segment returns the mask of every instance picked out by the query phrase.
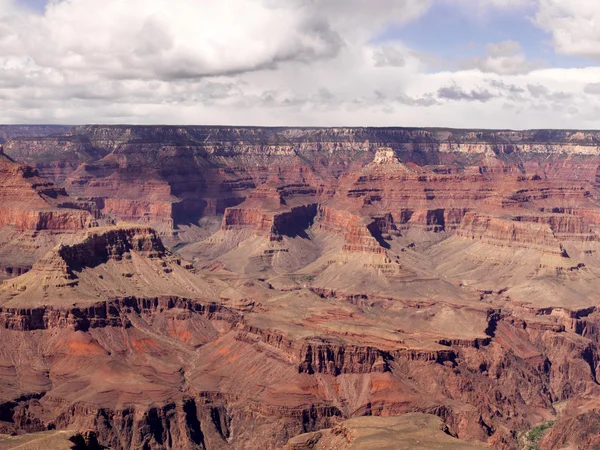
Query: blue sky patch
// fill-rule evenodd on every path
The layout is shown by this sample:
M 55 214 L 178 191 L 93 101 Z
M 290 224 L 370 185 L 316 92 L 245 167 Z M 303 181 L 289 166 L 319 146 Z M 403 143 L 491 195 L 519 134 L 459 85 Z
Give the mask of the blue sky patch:
M 436 2 L 420 19 L 404 25 L 391 25 L 371 42 L 378 43 L 401 41 L 411 49 L 443 59 L 456 60 L 484 55 L 486 45 L 510 40 L 518 42 L 529 60 L 544 60 L 547 67 L 561 67 L 566 68 L 591 66 L 590 62 L 583 58 L 556 54 L 551 46 L 551 35 L 536 27 L 532 20 L 535 10 L 513 9 L 494 9 L 486 13 L 470 12 L 458 7 Z

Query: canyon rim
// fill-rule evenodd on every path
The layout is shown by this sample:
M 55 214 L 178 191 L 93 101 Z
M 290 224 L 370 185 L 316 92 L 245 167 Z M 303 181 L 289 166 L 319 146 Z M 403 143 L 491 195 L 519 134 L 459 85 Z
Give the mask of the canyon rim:
M 0 0 L 0 450 L 600 450 L 600 1 L 587 0 Z

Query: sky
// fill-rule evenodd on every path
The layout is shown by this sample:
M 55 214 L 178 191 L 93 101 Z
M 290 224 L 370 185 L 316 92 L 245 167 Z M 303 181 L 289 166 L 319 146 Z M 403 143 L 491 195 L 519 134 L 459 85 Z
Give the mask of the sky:
M 69 124 L 92 123 L 242 125 L 283 126 L 400 126 L 517 129 L 546 128 L 600 129 L 600 0 L 0 0 L 0 123 L 46 123 Z

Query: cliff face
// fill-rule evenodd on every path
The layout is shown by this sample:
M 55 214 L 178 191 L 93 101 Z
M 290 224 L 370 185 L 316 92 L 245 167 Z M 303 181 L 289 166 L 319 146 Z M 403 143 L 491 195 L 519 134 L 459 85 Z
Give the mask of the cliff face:
M 152 228 L 136 227 L 130 228 L 112 228 L 106 229 L 102 228 L 89 232 L 84 240 L 80 243 L 62 246 L 58 249 L 57 254 L 65 263 L 69 270 L 88 266 L 92 267 L 107 262 L 110 258 L 121 260 L 125 254 L 134 251 L 152 257 L 165 256 L 165 248 Z
M 569 401 L 595 389 L 595 343 L 589 335 L 585 337 L 570 325 L 579 319 L 557 316 L 542 322 L 533 315 L 524 322 L 512 316 L 476 310 L 457 324 L 463 331 L 449 331 L 457 317 L 446 317 L 439 304 L 379 312 L 329 301 L 298 291 L 285 300 L 286 313 L 270 305 L 263 311 L 241 312 L 216 303 L 173 296 L 116 298 L 77 306 L 0 307 L 0 331 L 5 347 L 0 387 L 3 432 L 36 432 L 53 426 L 59 429 L 92 429 L 101 445 L 122 450 L 136 445 L 151 448 L 245 448 L 258 442 L 265 448 L 279 448 L 295 436 L 337 426 L 346 418 L 365 416 L 402 416 L 410 411 L 436 415 L 444 422 L 449 435 L 469 440 L 487 440 L 496 448 L 514 448 L 513 430 L 527 430 L 557 401 Z M 413 316 L 402 325 L 406 330 L 392 340 L 390 331 L 406 316 Z M 9 356 L 19 348 L 28 353 L 27 363 Z M 337 328 L 354 331 L 358 323 L 363 330 L 325 337 Z M 587 327 L 598 326 L 595 312 L 586 314 Z M 590 434 L 589 422 L 580 419 L 580 436 Z M 481 325 L 479 333 L 468 336 L 466 323 Z M 302 337 L 298 320 L 316 335 Z M 418 340 L 407 328 L 411 320 L 421 335 Z M 568 442 L 557 429 L 551 439 Z M 377 324 L 372 324 L 373 314 L 378 314 Z
M 371 442 L 352 433 L 371 433 L 352 420 L 371 417 L 378 437 L 409 442 L 432 438 L 431 445 L 480 447 L 478 441 L 503 450 L 523 447 L 520 437 L 541 423 L 556 421 L 539 448 L 556 448 L 577 445 L 590 450 L 596 444 L 600 325 L 600 238 L 600 132 L 488 131 L 417 129 L 331 129 L 89 126 L 73 128 L 59 136 L 12 139 L 4 148 L 25 165 L 0 155 L 0 260 L 9 276 L 0 287 L 0 433 L 31 433 L 50 429 L 88 431 L 106 448 L 334 448 Z M 442 422 L 446 433 L 418 433 Z M 394 418 L 379 427 L 377 415 Z
M 56 296 L 54 303 L 84 303 L 111 296 L 144 294 L 148 296 L 167 294 L 201 298 L 214 294 L 213 290 L 200 278 L 195 276 L 187 265 L 178 258 L 167 252 L 156 232 L 150 227 L 124 225 L 92 228 L 84 233 L 80 233 L 69 243 L 61 243 L 34 264 L 29 272 L 14 279 L 7 280 L 0 289 L 0 303 L 37 305 L 44 304 L 44 300 Z
M 543 223 L 538 223 L 540 218 L 536 217 L 531 221 L 525 221 L 500 218 L 481 216 L 474 213 L 468 213 L 463 220 L 459 229 L 455 235 L 468 239 L 477 240 L 493 245 L 505 246 L 520 245 L 525 248 L 538 247 L 546 251 L 552 252 L 558 255 L 562 254 L 558 241 L 555 237 L 552 229 L 550 225 Z
M 44 136 L 65 133 L 72 127 L 57 125 L 0 125 L 0 144 L 7 142 L 7 141 L 23 137 L 26 138 Z
M 331 233 L 337 234 L 343 236 L 345 241 L 344 251 L 363 253 L 386 254 L 385 249 L 390 246 L 384 242 L 383 235 L 399 234 L 391 214 L 384 214 L 380 216 L 365 217 L 343 210 L 337 210 L 329 206 L 321 206 L 318 211 L 317 222 L 319 228 Z
M 222 214 L 224 208 L 238 204 L 256 187 L 275 177 L 281 182 L 290 184 L 300 182 L 327 189 L 331 179 L 351 171 L 360 170 L 372 161 L 377 150 L 382 147 L 389 148 L 397 162 L 394 179 L 411 178 L 410 162 L 419 165 L 442 165 L 452 173 L 452 167 L 476 166 L 478 172 L 468 172 L 459 177 L 465 190 L 471 182 L 479 182 L 493 174 L 525 173 L 551 179 L 595 182 L 600 152 L 597 132 L 539 131 L 480 131 L 435 129 L 371 128 L 297 129 L 286 128 L 76 126 L 62 135 L 40 138 L 19 138 L 5 144 L 5 151 L 15 159 L 35 165 L 41 173 L 66 186 L 69 193 L 79 197 L 98 199 L 105 212 L 124 219 L 173 224 L 193 222 L 204 216 Z M 388 176 L 373 168 L 372 173 L 366 172 L 362 183 L 373 184 Z M 459 188 L 459 179 L 444 181 L 441 173 L 426 175 L 431 183 L 452 183 Z M 376 161 L 375 166 L 391 167 L 384 159 Z M 144 181 L 137 176 L 145 173 Z M 441 192 L 437 200 L 445 199 Z
M 0 226 L 12 225 L 21 230 L 41 230 L 45 229 L 68 230 L 82 229 L 91 225 L 93 219 L 89 212 L 72 208 L 68 210 L 59 208 L 63 204 L 69 203 L 70 200 L 63 188 L 56 188 L 50 181 L 39 177 L 37 170 L 27 166 L 22 166 L 12 161 L 0 152 Z M 74 202 L 72 206 L 77 206 Z
M 29 270 L 34 262 L 60 240 L 62 235 L 69 235 L 95 225 L 98 212 L 94 204 L 77 201 L 68 196 L 63 188 L 56 187 L 52 182 L 39 176 L 37 169 L 16 163 L 2 153 L 0 148 L 0 273 L 9 277 L 19 275 Z

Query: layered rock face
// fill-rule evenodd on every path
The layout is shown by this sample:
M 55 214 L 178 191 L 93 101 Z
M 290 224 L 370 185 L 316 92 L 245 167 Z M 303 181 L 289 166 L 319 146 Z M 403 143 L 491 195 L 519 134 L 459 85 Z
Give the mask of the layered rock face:
M 27 271 L 35 261 L 59 241 L 61 235 L 69 235 L 96 225 L 98 214 L 94 204 L 77 201 L 68 196 L 63 188 L 56 187 L 50 180 L 40 177 L 37 169 L 16 163 L 2 153 L 0 148 L 0 276 L 15 276 Z
M 12 225 L 21 230 L 41 230 L 45 229 L 66 230 L 74 230 L 83 229 L 92 225 L 93 219 L 89 212 L 81 209 L 75 209 L 76 206 L 84 207 L 84 205 L 78 205 L 69 198 L 63 188 L 56 188 L 50 181 L 39 177 L 37 170 L 27 166 L 18 165 L 0 152 L 0 226 Z M 65 205 L 72 206 L 72 208 L 60 208 Z
M 33 265 L 31 271 L 15 279 L 5 281 L 0 293 L 6 304 L 39 304 L 56 296 L 60 298 L 60 302 L 68 302 L 70 298 L 77 302 L 95 301 L 99 297 L 140 294 L 144 292 L 149 296 L 164 293 L 202 298 L 213 291 L 200 279 L 196 279 L 188 270 L 186 263 L 168 253 L 154 230 L 147 227 L 126 225 L 94 228 L 81 234 L 71 244 L 61 243 Z M 70 288 L 66 297 L 61 291 L 66 287 Z M 59 303 L 58 298 L 54 298 L 53 303 Z
M 224 211 L 224 215 L 221 230 L 225 231 L 243 228 L 250 228 L 258 235 L 266 236 L 271 240 L 280 240 L 283 235 L 292 236 L 302 232 L 311 226 L 317 213 L 316 190 L 305 183 L 296 185 L 284 185 L 277 187 L 270 185 L 265 185 L 254 190 L 243 203 L 238 206 L 228 208 Z
M 325 231 L 343 236 L 345 240 L 344 250 L 350 252 L 384 254 L 387 247 L 383 237 L 392 234 L 400 235 L 395 225 L 391 214 L 384 214 L 380 216 L 364 217 L 348 211 L 334 209 L 329 206 L 322 206 L 319 208 L 318 221 L 318 226 Z
M 597 438 L 600 300 L 599 134 L 595 132 L 491 131 L 391 129 L 331 129 L 78 126 L 59 136 L 11 140 L 5 146 L 8 153 L 35 168 L 0 157 L 0 239 L 8 262 L 28 248 L 28 267 L 11 266 L 11 276 L 0 287 L 0 434 L 25 435 L 67 430 L 107 448 L 187 449 L 368 448 L 398 442 L 408 447 L 525 449 L 542 427 L 546 432 L 538 447 L 595 449 Z
M 429 365 L 451 362 L 457 355 L 430 338 L 427 342 L 387 337 L 381 323 L 374 328 L 368 317 L 358 319 L 374 333 L 369 343 L 332 334 L 328 339 L 321 332 L 333 325 L 343 328 L 357 321 L 360 309 L 350 305 L 337 312 L 335 302 L 324 304 L 322 299 L 308 290 L 289 294 L 274 292 L 271 286 L 245 282 L 232 285 L 214 280 L 209 282 L 165 249 L 155 232 L 148 227 L 118 227 L 91 229 L 78 243 L 59 245 L 22 277 L 5 282 L 0 289 L 0 331 L 7 346 L 2 358 L 2 406 L 6 420 L 0 422 L 3 432 L 38 432 L 51 427 L 93 429 L 101 445 L 122 449 L 140 446 L 150 448 L 251 448 L 258 439 L 271 449 L 281 445 L 296 434 L 334 425 L 343 414 L 340 402 L 352 402 L 343 408 L 357 408 L 350 393 L 337 400 L 328 395 L 340 376 L 368 378 L 392 372 L 392 365 L 414 361 Z M 271 297 L 270 306 L 231 304 L 232 286 L 239 295 L 260 298 Z M 475 309 L 480 325 L 474 336 L 485 336 L 487 312 Z M 23 343 L 29 356 L 27 362 L 13 359 L 13 350 Z M 314 331 L 307 334 L 291 317 L 304 317 Z M 394 313 L 386 326 L 392 330 L 403 315 Z M 34 361 L 33 368 L 27 375 L 23 370 Z M 326 384 L 319 388 L 321 376 L 327 378 Z M 326 319 L 332 310 L 334 322 Z
M 69 126 L 51 125 L 0 125 L 0 144 L 4 143 L 10 140 L 21 138 L 27 138 L 45 136 L 56 134 L 66 133 L 70 128 Z
M 487 216 L 482 216 L 472 212 L 466 214 L 456 235 L 467 239 L 478 240 L 492 245 L 505 246 L 510 246 L 514 245 L 526 248 L 540 248 L 544 251 L 554 252 L 560 255 L 563 253 L 558 247 L 558 242 L 555 237 L 553 232 L 551 226 L 545 223 L 539 223 L 541 217 L 534 217 L 531 222 L 518 220 L 522 218 L 513 219 L 507 218 L 499 218 Z
M 342 450 L 352 449 L 375 450 L 385 448 L 401 450 L 424 449 L 432 450 L 454 448 L 458 449 L 473 450 L 486 448 L 485 446 L 471 445 L 465 442 L 461 442 L 444 433 L 444 426 L 439 423 L 439 419 L 434 416 L 416 413 L 417 414 L 407 414 L 398 418 L 364 417 L 350 420 L 338 425 L 334 428 L 301 435 L 290 440 L 283 450 L 329 449 L 334 448 Z
M 225 208 L 241 203 L 254 188 L 275 177 L 282 183 L 308 182 L 312 187 L 329 186 L 332 178 L 361 168 L 372 161 L 377 148 L 387 147 L 404 161 L 421 165 L 445 165 L 441 174 L 428 176 L 431 183 L 444 183 L 443 173 L 452 175 L 454 187 L 467 191 L 469 182 L 485 180 L 478 171 L 488 175 L 525 171 L 550 179 L 595 181 L 599 153 L 595 132 L 557 132 L 535 131 L 522 132 L 361 128 L 316 129 L 262 128 L 86 126 L 74 128 L 58 136 L 12 140 L 5 145 L 6 152 L 15 159 L 36 165 L 43 175 L 51 177 L 75 196 L 98 200 L 104 211 L 125 220 L 157 221 L 170 225 L 193 222 L 210 215 L 221 215 Z M 474 165 L 477 172 L 457 176 L 452 167 Z M 375 164 L 381 166 L 391 154 L 377 159 Z M 405 212 L 422 216 L 422 210 Z M 461 178 L 463 186 L 459 187 L 457 178 Z M 440 192 L 439 203 L 445 198 Z M 331 185 L 324 193 L 333 191 Z
M 246 282 L 238 286 L 248 295 L 277 295 L 257 308 L 241 310 L 226 306 L 226 288 L 211 299 L 188 299 L 176 296 L 114 298 L 110 300 L 83 298 L 76 290 L 61 304 L 27 307 L 30 300 L 22 294 L 1 299 L 0 330 L 5 347 L 2 359 L 3 432 L 37 432 L 48 428 L 93 429 L 100 444 L 117 449 L 138 446 L 152 448 L 272 448 L 294 445 L 306 438 L 296 435 L 309 432 L 328 440 L 328 428 L 345 429 L 344 418 L 376 415 L 404 417 L 405 413 L 417 411 L 436 415 L 446 423 L 446 442 L 428 432 L 433 448 L 438 444 L 468 445 L 457 442 L 450 436 L 488 441 L 498 448 L 513 448 L 513 429 L 525 430 L 550 413 L 554 401 L 566 401 L 594 388 L 593 343 L 581 337 L 580 319 L 558 316 L 541 320 L 533 315 L 527 322 L 497 311 L 486 311 L 476 300 L 459 308 L 438 303 L 414 305 L 398 303 L 393 308 L 362 308 L 347 301 L 327 300 L 303 290 L 281 295 L 266 286 L 258 290 Z M 97 279 L 110 260 L 92 268 L 75 269 L 77 279 Z M 408 440 L 420 428 L 400 429 L 393 439 Z M 141 240 L 129 239 L 130 252 L 134 259 Z M 11 356 L 16 348 L 29 355 L 26 363 Z M 6 289 L 30 289 L 32 284 L 9 284 Z M 597 322 L 585 311 L 586 321 L 588 330 Z M 105 232 L 108 243 L 115 231 Z M 142 230 L 126 232 L 139 237 Z

